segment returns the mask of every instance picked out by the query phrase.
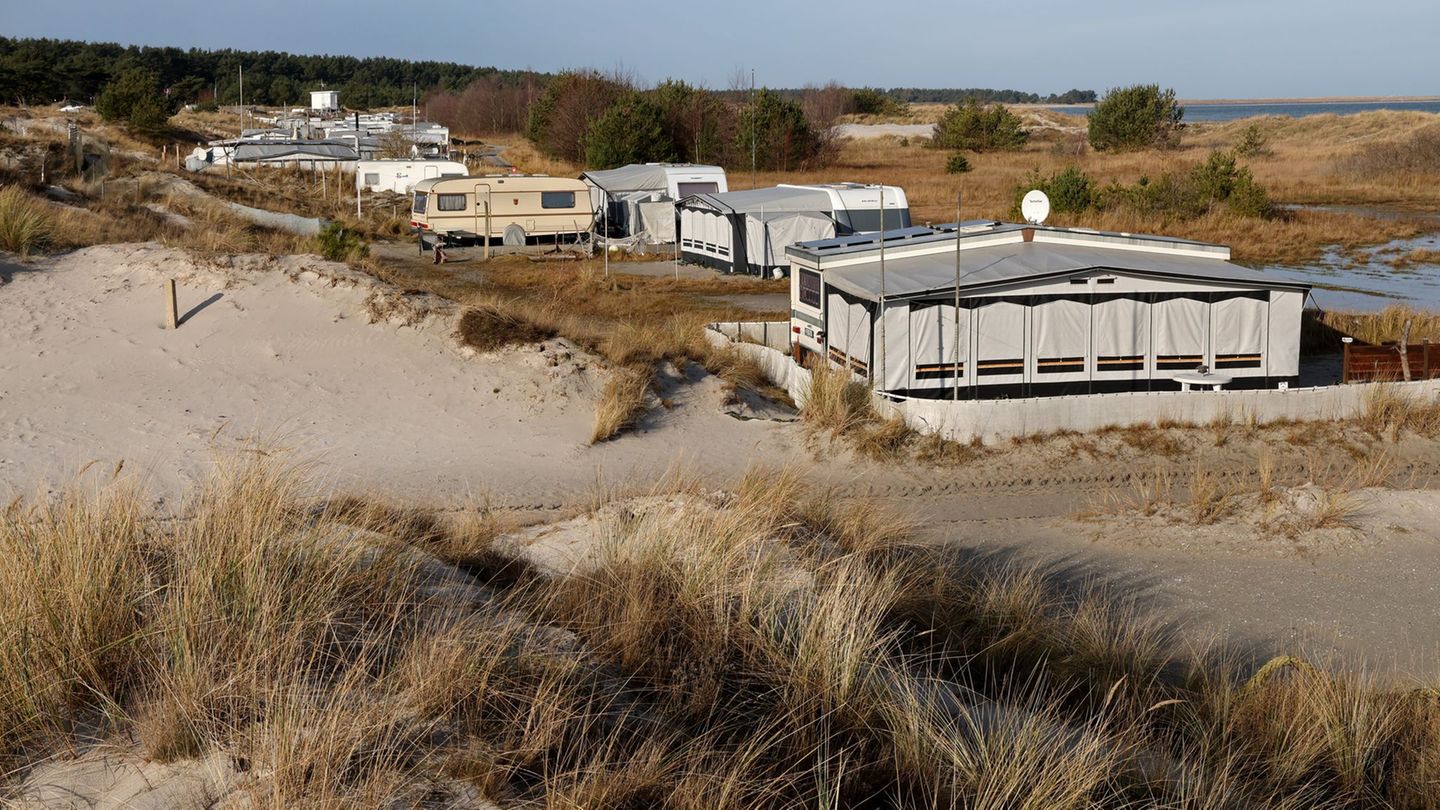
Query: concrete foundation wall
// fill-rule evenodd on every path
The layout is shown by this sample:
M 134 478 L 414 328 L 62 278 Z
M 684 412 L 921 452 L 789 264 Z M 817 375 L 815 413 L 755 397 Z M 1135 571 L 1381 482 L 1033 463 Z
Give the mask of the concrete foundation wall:
M 1405 383 L 1376 383 L 1306 388 L 1221 391 L 1145 392 L 969 401 L 921 400 L 893 401 L 877 395 L 872 398 L 878 412 L 886 416 L 899 415 L 915 430 L 966 444 L 977 438 L 986 442 L 1059 431 L 1088 432 L 1104 428 L 1175 422 L 1201 425 L 1219 420 L 1261 424 L 1279 421 L 1311 421 L 1353 417 L 1363 412 L 1370 397 L 1383 387 L 1430 401 L 1440 400 L 1440 379 Z M 732 342 L 723 330 L 707 330 L 707 336 L 718 344 L 728 343 L 756 358 L 774 385 L 784 388 L 802 408 L 812 376 L 781 351 L 752 343 Z
M 789 321 L 776 322 L 729 322 L 708 324 L 708 331 L 718 333 L 733 342 L 758 344 L 788 354 L 791 346 L 791 325 Z

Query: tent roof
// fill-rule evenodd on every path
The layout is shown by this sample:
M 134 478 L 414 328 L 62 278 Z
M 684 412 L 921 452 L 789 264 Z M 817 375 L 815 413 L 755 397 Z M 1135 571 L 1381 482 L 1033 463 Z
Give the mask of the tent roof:
M 315 142 L 291 143 L 255 142 L 242 142 L 235 147 L 234 160 L 241 161 L 271 160 L 289 157 L 317 160 L 350 161 L 357 160 L 357 155 L 352 146 L 335 143 Z
M 971 290 L 1021 281 L 1061 277 L 1080 271 L 1098 269 L 1207 282 L 1238 283 L 1260 287 L 1309 289 L 1309 285 L 1280 279 L 1220 259 L 1080 245 L 1035 242 L 1018 242 L 960 250 L 960 290 Z M 956 253 L 947 252 L 895 257 L 886 262 L 885 298 L 903 298 L 956 289 Z M 877 261 L 827 270 L 824 274 L 827 285 L 870 300 L 879 299 L 880 280 Z
M 699 170 L 713 170 L 717 172 L 724 172 L 720 167 L 697 164 L 632 164 L 612 169 L 587 172 L 581 175 L 580 179 L 589 181 L 598 187 L 612 193 L 621 193 L 637 191 L 665 191 L 668 187 L 668 176 L 673 168 L 690 171 Z
M 731 192 L 694 195 L 682 201 L 681 205 L 738 213 L 761 212 L 832 212 L 831 196 L 826 192 L 818 189 L 790 187 L 772 187 Z

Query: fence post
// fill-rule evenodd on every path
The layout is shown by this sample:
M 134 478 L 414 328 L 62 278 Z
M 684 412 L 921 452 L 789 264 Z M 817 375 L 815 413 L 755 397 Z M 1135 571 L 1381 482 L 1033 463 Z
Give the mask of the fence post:
M 1342 375 L 1342 384 L 1349 384 L 1351 375 L 1351 346 L 1353 342 L 1353 337 L 1346 336 L 1341 338 L 1343 346 Z
M 178 313 L 176 289 L 176 281 L 172 278 L 165 280 L 164 285 L 167 309 L 167 318 L 168 328 L 173 330 L 178 328 Z
M 1422 371 L 1423 379 L 1431 379 L 1430 344 L 1430 340 L 1427 336 L 1422 342 L 1423 349 L 1422 360 Z

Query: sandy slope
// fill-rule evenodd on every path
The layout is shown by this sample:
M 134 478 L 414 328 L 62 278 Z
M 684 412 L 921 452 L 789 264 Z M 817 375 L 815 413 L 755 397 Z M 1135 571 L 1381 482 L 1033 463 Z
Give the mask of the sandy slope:
M 749 465 L 798 464 L 818 485 L 885 502 L 916 522 L 923 537 L 975 553 L 1048 565 L 1073 582 L 1098 581 L 1141 599 L 1168 620 L 1273 648 L 1307 639 L 1350 658 L 1410 672 L 1440 672 L 1440 629 L 1432 571 L 1440 569 L 1440 493 L 1425 491 L 1370 495 L 1361 529 L 1280 542 L 1241 520 L 1205 527 L 1142 521 L 1075 522 L 1072 517 L 1109 491 L 1127 493 L 1132 472 L 1151 469 L 1159 460 L 1126 455 L 1119 437 L 1081 437 L 1005 448 L 952 468 L 862 462 L 836 444 L 813 440 L 796 423 L 734 419 L 722 413 L 720 382 L 696 370 L 667 370 L 660 393 L 670 405 L 653 409 L 636 431 L 594 448 L 586 444 L 605 373 L 585 353 L 561 341 L 468 358 L 452 338 L 454 305 L 423 295 L 406 295 L 344 267 L 309 257 L 236 257 L 211 266 L 155 245 L 94 247 L 31 265 L 0 261 L 0 395 L 0 497 L 29 494 L 40 481 L 57 488 L 89 463 L 91 480 L 106 478 L 121 460 L 171 500 L 220 450 L 249 444 L 258 434 L 314 463 L 323 483 L 434 506 L 456 506 L 482 501 L 520 508 L 530 520 L 559 518 L 591 501 L 596 489 L 643 491 L 672 468 L 681 467 L 719 489 L 733 484 Z M 1236 440 L 1223 447 L 1195 444 L 1181 457 L 1219 471 L 1253 471 L 1257 447 Z M 1440 473 L 1440 444 L 1419 438 L 1386 448 L 1420 487 Z M 182 309 L 192 312 L 178 332 L 162 328 L 161 278 L 180 280 Z M 1352 466 L 1350 447 L 1338 443 L 1304 449 L 1313 462 Z M 573 545 L 573 534 L 535 534 L 541 544 Z M 1278 469 L 1301 469 L 1297 456 Z
M 740 472 L 754 458 L 781 462 L 793 443 L 772 440 L 775 424 L 737 421 L 720 413 L 718 385 L 691 386 L 676 395 L 673 409 L 652 416 L 639 436 L 594 448 L 587 446 L 595 399 L 606 375 L 586 354 L 561 340 L 467 359 L 451 336 L 454 311 L 446 302 L 412 296 L 366 304 L 385 291 L 368 277 L 312 257 L 238 257 L 223 266 L 204 266 L 176 251 L 151 245 L 93 247 L 24 268 L 8 264 L 0 291 L 0 410 L 7 428 L 0 435 L 0 491 L 30 492 L 39 480 L 55 487 L 89 463 L 108 474 L 123 459 L 127 470 L 144 470 L 163 492 L 176 493 L 220 449 L 259 438 L 315 462 L 322 478 L 344 489 L 373 489 L 435 503 L 491 498 L 501 502 L 544 503 L 595 484 L 653 478 L 681 458 L 704 456 L 709 470 Z M 182 312 L 191 312 L 177 332 L 163 328 L 162 278 L 178 277 Z M 662 427 L 679 425 L 684 441 L 646 435 Z M 371 309 L 391 318 L 373 325 Z

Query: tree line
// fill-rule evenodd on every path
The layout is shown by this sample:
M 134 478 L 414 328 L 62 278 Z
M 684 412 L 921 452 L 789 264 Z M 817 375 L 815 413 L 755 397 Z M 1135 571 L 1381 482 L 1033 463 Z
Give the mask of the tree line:
M 339 90 L 344 105 L 359 109 L 410 104 L 414 87 L 422 94 L 435 89 L 459 92 L 476 81 L 492 81 L 505 85 L 544 82 L 546 75 L 445 62 L 328 55 L 301 55 L 271 51 L 211 50 L 137 46 L 52 39 L 23 39 L 0 37 L 0 103 L 43 104 L 67 99 L 86 104 L 94 103 L 108 83 L 129 72 L 141 71 L 149 76 L 171 104 L 212 101 L 223 105 L 240 103 L 240 68 L 244 68 L 244 101 L 252 104 L 308 106 L 309 91 L 324 88 Z

